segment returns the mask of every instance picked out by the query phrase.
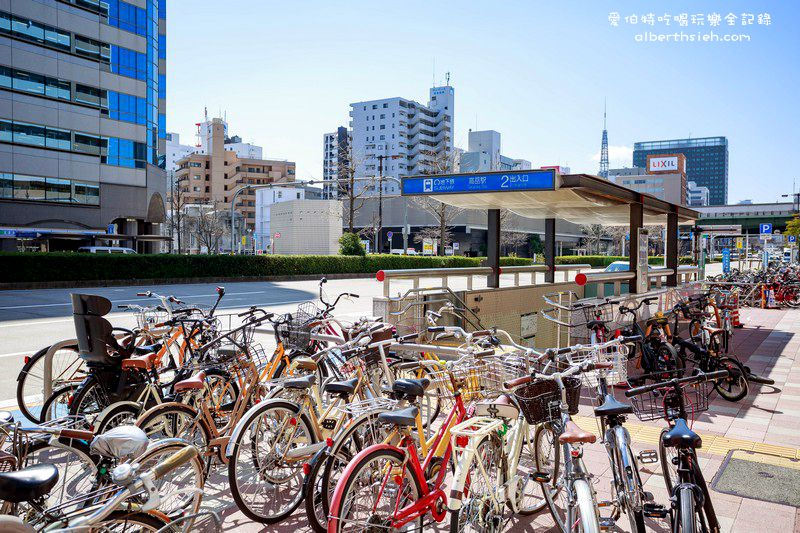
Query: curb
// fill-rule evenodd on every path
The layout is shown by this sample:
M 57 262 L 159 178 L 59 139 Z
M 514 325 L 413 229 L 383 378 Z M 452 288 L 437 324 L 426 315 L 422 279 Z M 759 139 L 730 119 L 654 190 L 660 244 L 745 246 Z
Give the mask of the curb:
M 327 274 L 322 273 L 318 274 L 248 277 L 223 277 L 189 278 L 134 279 L 118 280 L 61 281 L 36 282 L 0 283 L 0 290 L 20 290 L 43 289 L 78 288 L 125 286 L 184 284 L 222 283 L 235 282 L 266 282 L 287 281 L 318 280 L 323 276 L 329 279 L 351 279 L 374 278 L 375 273 L 341 273 Z

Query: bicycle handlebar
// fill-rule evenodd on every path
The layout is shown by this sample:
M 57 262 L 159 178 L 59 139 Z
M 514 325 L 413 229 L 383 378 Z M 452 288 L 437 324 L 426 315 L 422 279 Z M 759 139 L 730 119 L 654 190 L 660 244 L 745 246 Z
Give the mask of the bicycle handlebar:
M 692 376 L 681 378 L 674 378 L 670 380 L 653 384 L 632 388 L 625 391 L 625 397 L 631 397 L 636 396 L 659 389 L 667 387 L 684 385 L 693 383 L 697 383 L 724 378 L 729 374 L 727 370 L 719 370 L 714 372 L 702 373 Z

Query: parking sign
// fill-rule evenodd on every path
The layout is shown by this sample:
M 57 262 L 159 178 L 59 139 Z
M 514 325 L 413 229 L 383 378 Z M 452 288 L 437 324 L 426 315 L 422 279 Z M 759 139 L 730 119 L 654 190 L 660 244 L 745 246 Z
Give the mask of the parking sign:
M 761 223 L 759 227 L 760 227 L 760 234 L 764 235 L 765 234 L 772 234 L 773 230 L 773 227 L 771 223 Z
M 792 235 L 789 235 L 787 236 L 789 244 L 790 243 L 796 243 L 796 236 Z

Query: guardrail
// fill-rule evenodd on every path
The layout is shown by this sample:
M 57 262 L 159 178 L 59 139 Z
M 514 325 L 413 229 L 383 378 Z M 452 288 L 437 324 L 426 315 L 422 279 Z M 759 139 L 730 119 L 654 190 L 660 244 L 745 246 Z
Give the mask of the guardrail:
M 619 296 L 621 293 L 621 286 L 623 282 L 630 281 L 635 277 L 635 273 L 631 271 L 622 271 L 620 272 L 602 272 L 580 273 L 576 276 L 575 281 L 578 285 L 583 286 L 590 283 L 596 283 L 602 286 L 598 289 L 598 294 L 605 294 L 605 283 L 613 283 L 614 289 L 614 296 Z M 676 272 L 672 269 L 666 268 L 653 268 L 648 271 L 648 278 L 650 287 L 660 288 L 664 285 L 666 277 Z M 697 280 L 699 276 L 700 270 L 698 267 L 690 266 L 680 266 L 677 272 L 677 281 L 678 285 Z
M 473 290 L 473 280 L 475 276 L 487 276 L 492 273 L 492 267 L 466 267 L 464 268 L 441 268 L 419 269 L 383 270 L 376 272 L 376 279 L 383 283 L 383 294 L 387 299 L 390 295 L 390 284 L 392 280 L 412 279 L 414 289 L 418 289 L 421 278 L 436 278 L 441 279 L 441 286 L 449 286 L 450 278 L 466 278 L 466 290 Z M 520 274 L 530 274 L 529 285 L 536 285 L 536 273 L 546 273 L 548 268 L 544 265 L 528 265 L 526 266 L 512 266 L 500 267 L 500 274 L 513 274 L 513 286 L 520 286 Z M 555 271 L 564 273 L 564 281 L 568 281 L 573 271 L 579 272 L 584 269 L 591 269 L 591 264 L 572 264 L 570 265 L 556 265 Z

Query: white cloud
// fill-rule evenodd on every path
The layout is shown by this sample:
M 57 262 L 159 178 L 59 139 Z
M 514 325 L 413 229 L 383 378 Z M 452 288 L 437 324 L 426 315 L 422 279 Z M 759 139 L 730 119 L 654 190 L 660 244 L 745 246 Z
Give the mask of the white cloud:
M 633 148 L 628 146 L 610 145 L 609 148 L 609 168 L 613 168 L 632 167 L 632 156 Z M 599 164 L 600 158 L 600 149 L 591 158 L 591 160 Z

